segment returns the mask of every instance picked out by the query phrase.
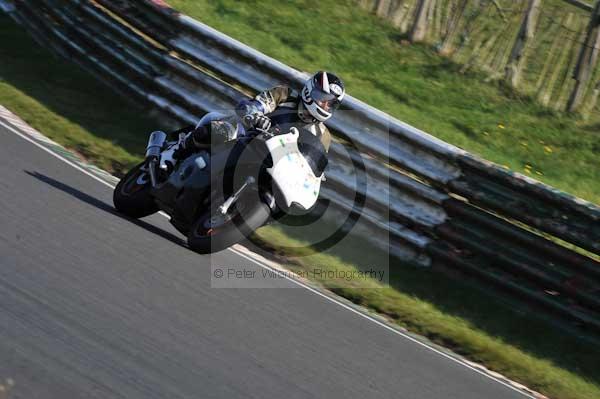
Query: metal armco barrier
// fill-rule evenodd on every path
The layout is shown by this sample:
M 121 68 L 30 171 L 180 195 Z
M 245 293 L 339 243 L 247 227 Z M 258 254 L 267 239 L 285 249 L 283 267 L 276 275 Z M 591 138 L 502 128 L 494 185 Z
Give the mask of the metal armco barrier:
M 352 212 L 356 192 L 365 196 L 365 207 L 354 230 L 378 244 L 386 243 L 386 249 L 399 258 L 423 265 L 440 264 L 456 268 L 594 332 L 600 332 L 600 263 L 593 257 L 600 254 L 600 208 L 522 175 L 512 173 L 431 136 L 349 96 L 342 111 L 328 125 L 338 140 L 331 147 L 331 164 L 322 193 L 339 212 Z M 75 61 L 117 90 L 180 123 L 194 123 L 205 111 L 229 108 L 242 97 L 276 84 L 286 83 L 299 88 L 308 75 L 293 69 L 169 7 L 161 1 L 139 0 L 14 0 L 15 10 L 10 13 L 41 43 L 56 52 Z M 365 165 L 367 172 L 366 186 L 358 184 L 352 165 L 358 159 Z M 360 152 L 350 151 L 355 146 Z

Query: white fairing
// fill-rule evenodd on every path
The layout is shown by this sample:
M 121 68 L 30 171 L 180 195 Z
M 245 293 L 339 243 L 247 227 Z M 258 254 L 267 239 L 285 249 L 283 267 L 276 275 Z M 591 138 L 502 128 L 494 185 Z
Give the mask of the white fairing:
M 288 207 L 293 203 L 297 203 L 306 209 L 310 208 L 315 204 L 318 199 L 321 181 L 321 177 L 315 176 L 310 166 L 298 148 L 297 142 L 299 134 L 295 128 L 290 133 L 276 136 L 266 141 L 266 143 L 271 153 L 274 166 L 268 170 L 268 171 L 279 188 Z

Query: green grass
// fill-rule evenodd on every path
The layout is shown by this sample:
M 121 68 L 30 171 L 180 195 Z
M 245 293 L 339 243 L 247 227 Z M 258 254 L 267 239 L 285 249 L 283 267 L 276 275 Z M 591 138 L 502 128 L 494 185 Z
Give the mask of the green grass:
M 313 1 L 248 0 L 243 2 L 231 0 L 170 0 L 170 4 L 182 11 L 277 59 L 304 71 L 328 69 L 339 73 L 345 79 L 350 94 L 444 140 L 495 162 L 596 203 L 600 203 L 600 168 L 598 164 L 600 137 L 598 120 L 584 122 L 575 117 L 551 111 L 522 96 L 516 94 L 499 83 L 485 83 L 487 75 L 474 73 L 459 74 L 459 66 L 439 56 L 430 47 L 401 45 L 399 34 L 395 29 L 357 7 L 354 1 L 321 0 Z
M 578 399 L 600 397 L 600 373 L 597 367 L 600 349 L 559 330 L 552 325 L 489 294 L 475 284 L 428 270 L 400 264 L 384 253 L 369 247 L 361 238 L 349 237 L 325 254 L 316 254 L 309 248 L 305 250 L 305 257 L 292 259 L 288 265 L 292 269 L 306 269 L 316 265 L 329 269 L 348 270 L 393 262 L 390 266 L 390 286 L 381 286 L 372 280 L 365 283 L 370 288 L 340 287 L 332 281 L 320 281 L 325 287 L 355 302 L 380 312 L 414 332 L 422 334 L 437 342 L 545 393 L 553 397 Z M 73 64 L 51 57 L 49 53 L 35 45 L 28 36 L 5 17 L 0 17 L 0 103 L 10 109 L 49 137 L 84 155 L 99 166 L 118 172 L 139 160 L 149 131 L 157 126 L 157 122 L 149 118 Z M 269 227 L 260 230 L 254 240 L 268 249 L 268 243 L 276 242 L 281 245 L 302 246 L 313 236 L 314 230 L 292 231 L 279 227 Z M 422 49 L 424 56 L 433 56 Z

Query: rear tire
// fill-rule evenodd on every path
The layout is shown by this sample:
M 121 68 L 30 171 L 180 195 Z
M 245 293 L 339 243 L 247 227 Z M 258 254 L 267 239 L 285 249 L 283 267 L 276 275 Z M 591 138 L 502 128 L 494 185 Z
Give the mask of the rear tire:
M 147 173 L 141 170 L 145 163 L 143 162 L 130 170 L 118 183 L 113 193 L 113 202 L 116 209 L 121 213 L 134 218 L 141 218 L 156 213 L 159 209 L 150 193 L 151 186 L 149 181 L 149 177 Z
M 210 220 L 214 213 L 210 209 L 202 214 L 192 226 L 188 234 L 188 245 L 194 251 L 202 254 L 206 254 L 220 251 L 244 240 L 257 229 L 264 225 L 270 217 L 270 208 L 255 195 L 242 195 L 231 207 L 228 213 L 229 219 L 219 226 L 212 226 Z

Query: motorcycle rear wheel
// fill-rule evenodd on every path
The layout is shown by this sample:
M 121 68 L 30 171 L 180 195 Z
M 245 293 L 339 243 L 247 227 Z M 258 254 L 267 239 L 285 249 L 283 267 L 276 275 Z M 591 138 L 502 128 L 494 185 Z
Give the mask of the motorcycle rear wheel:
M 258 199 L 258 195 L 247 192 L 242 194 L 238 200 L 232 205 L 226 215 L 218 215 L 215 210 L 211 211 L 210 209 L 200 215 L 200 216 L 192 226 L 188 234 L 188 246 L 194 251 L 203 254 L 218 252 L 244 240 L 257 229 L 264 225 L 268 220 L 270 216 L 270 208 L 262 201 Z M 215 222 L 215 218 L 222 218 L 221 223 Z

